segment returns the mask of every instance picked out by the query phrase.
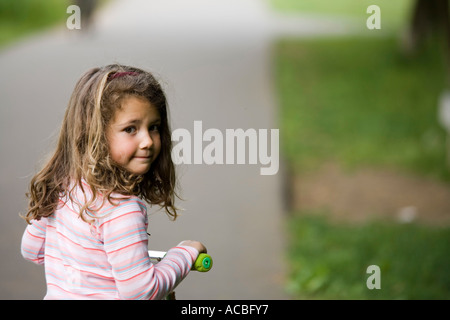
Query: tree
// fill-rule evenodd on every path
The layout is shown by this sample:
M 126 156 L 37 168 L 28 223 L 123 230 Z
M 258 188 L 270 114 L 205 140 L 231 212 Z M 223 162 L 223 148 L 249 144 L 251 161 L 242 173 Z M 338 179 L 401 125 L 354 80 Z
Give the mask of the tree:
M 443 50 L 444 58 L 446 62 L 447 85 L 450 89 L 450 19 L 449 4 L 450 0 L 415 0 L 410 23 L 407 51 L 411 54 L 415 53 L 425 46 L 431 41 L 437 41 L 441 50 Z

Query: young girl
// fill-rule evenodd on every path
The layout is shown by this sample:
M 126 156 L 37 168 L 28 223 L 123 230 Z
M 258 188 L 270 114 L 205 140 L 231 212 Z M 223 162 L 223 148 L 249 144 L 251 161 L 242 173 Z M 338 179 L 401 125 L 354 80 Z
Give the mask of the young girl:
M 29 224 L 23 234 L 21 251 L 24 258 L 38 264 L 44 264 L 47 286 L 46 299 L 162 299 L 169 293 L 186 277 L 199 253 L 207 251 L 201 242 L 187 240 L 169 250 L 164 259 L 156 265 L 151 263 L 148 253 L 148 245 L 146 202 L 164 207 L 170 218 L 175 219 L 177 214 L 174 204 L 175 171 L 171 156 L 171 138 L 164 92 L 151 74 L 136 68 L 119 65 L 110 65 L 105 67 L 91 69 L 83 75 L 76 85 L 67 108 L 55 153 L 42 170 L 33 177 L 30 184 L 28 213 L 24 216 Z

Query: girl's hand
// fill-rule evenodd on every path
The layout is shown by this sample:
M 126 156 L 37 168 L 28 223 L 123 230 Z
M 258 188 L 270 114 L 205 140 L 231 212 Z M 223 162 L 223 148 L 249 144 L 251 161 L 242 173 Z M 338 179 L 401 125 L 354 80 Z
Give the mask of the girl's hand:
M 179 245 L 184 246 L 189 246 L 194 248 L 198 250 L 200 254 L 201 253 L 207 253 L 207 249 L 206 248 L 201 242 L 192 240 L 184 240 L 186 241 L 182 241 Z

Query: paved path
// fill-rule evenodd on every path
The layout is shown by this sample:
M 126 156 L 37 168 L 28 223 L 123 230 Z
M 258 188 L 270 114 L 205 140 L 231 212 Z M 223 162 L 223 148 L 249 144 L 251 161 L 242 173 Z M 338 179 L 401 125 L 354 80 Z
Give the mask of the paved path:
M 271 40 L 280 33 L 307 30 L 308 21 L 298 30 L 299 23 L 271 16 L 264 2 L 255 0 L 154 0 L 115 1 L 99 13 L 94 28 L 88 34 L 61 28 L 34 36 L 0 52 L 0 136 L 1 142 L 0 169 L 1 173 L 0 190 L 0 248 L 1 252 L 0 299 L 41 299 L 46 292 L 42 268 L 23 261 L 20 255 L 20 240 L 25 224 L 16 214 L 26 208 L 24 193 L 31 176 L 54 142 L 72 89 L 81 74 L 89 68 L 114 62 L 135 65 L 155 72 L 162 81 L 169 97 L 173 128 L 187 128 L 192 134 L 194 120 L 202 120 L 203 129 L 216 128 L 225 133 L 225 129 L 247 128 L 264 129 L 278 128 L 270 64 Z M 259 174 L 260 165 L 179 165 L 181 194 L 185 201 L 179 203 L 185 210 L 177 222 L 170 222 L 162 212 L 152 211 L 150 218 L 150 248 L 164 250 L 184 239 L 197 239 L 204 242 L 214 258 L 214 269 L 208 274 L 192 274 L 177 289 L 178 299 L 287 299 L 283 289 L 283 251 L 284 241 L 282 221 L 282 170 L 275 176 L 263 176 Z M 334 31 L 340 32 L 336 26 L 331 26 Z

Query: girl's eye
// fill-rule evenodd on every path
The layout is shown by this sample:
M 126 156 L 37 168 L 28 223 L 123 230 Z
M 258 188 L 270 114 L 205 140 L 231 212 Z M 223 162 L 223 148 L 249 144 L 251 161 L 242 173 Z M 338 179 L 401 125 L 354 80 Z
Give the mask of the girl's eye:
M 125 132 L 129 134 L 132 134 L 136 132 L 136 128 L 134 127 L 128 127 L 124 129 Z
M 152 125 L 151 127 L 150 125 L 149 131 L 155 132 L 159 132 L 160 128 L 160 126 L 158 125 Z

